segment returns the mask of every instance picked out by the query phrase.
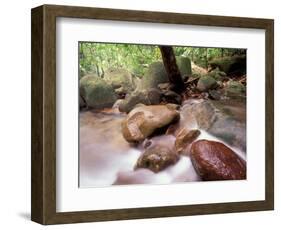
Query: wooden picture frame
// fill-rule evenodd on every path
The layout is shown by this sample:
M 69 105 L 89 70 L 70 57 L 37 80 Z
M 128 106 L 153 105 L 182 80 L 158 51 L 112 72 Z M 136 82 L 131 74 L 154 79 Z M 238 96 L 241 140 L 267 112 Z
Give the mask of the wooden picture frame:
M 137 11 L 109 9 L 51 5 L 45 5 L 32 9 L 32 123 L 32 156 L 31 160 L 32 166 L 31 190 L 32 194 L 31 219 L 36 222 L 43 224 L 56 224 L 84 222 L 118 220 L 193 215 L 266 210 L 272 210 L 274 206 L 274 87 L 274 21 L 270 19 L 263 19 L 217 16 L 170 13 Z M 266 42 L 265 46 L 266 86 L 266 126 L 265 187 L 265 201 L 258 201 L 223 203 L 159 207 L 102 210 L 98 211 L 56 212 L 56 21 L 56 17 L 63 17 L 125 21 L 136 22 L 163 23 L 226 27 L 265 29 Z

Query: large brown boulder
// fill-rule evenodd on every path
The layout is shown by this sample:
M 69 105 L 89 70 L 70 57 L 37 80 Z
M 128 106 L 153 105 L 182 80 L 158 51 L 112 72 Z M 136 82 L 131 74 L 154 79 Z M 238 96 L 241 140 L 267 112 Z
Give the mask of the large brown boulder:
M 179 157 L 177 153 L 173 151 L 169 148 L 162 146 L 157 145 L 147 149 L 139 158 L 136 164 L 135 168 L 146 168 L 156 173 L 166 168 L 171 165 L 175 164 L 179 159 Z
M 122 133 L 124 137 L 128 142 L 137 143 L 142 141 L 146 138 L 152 134 L 157 130 L 167 126 L 171 123 L 179 119 L 180 116 L 178 111 L 175 109 L 171 109 L 173 108 L 168 106 L 162 105 L 152 105 L 148 106 L 142 106 L 134 108 L 128 115 L 126 119 L 122 123 Z
M 190 155 L 192 163 L 195 169 L 201 178 L 201 179 L 206 181 L 221 180 L 237 180 L 246 179 L 246 165 L 245 161 L 238 156 L 235 152 L 222 143 L 213 141 L 204 140 L 200 140 L 193 143 L 191 147 L 191 155 Z

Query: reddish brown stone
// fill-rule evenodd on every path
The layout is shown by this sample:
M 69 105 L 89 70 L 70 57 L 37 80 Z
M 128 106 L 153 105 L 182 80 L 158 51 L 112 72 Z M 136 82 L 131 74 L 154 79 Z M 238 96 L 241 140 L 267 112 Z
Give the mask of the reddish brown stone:
M 180 115 L 178 111 L 169 107 L 162 105 L 151 105 L 149 106 L 143 106 L 135 108 L 128 114 L 126 119 L 122 123 L 122 133 L 124 138 L 129 142 L 134 143 L 138 143 L 144 141 L 148 137 L 152 135 L 155 131 L 160 130 L 170 124 L 174 122 L 179 120 Z
M 246 162 L 242 159 L 233 151 L 222 143 L 213 141 L 204 140 L 200 140 L 193 143 L 191 147 L 191 156 L 192 163 L 195 169 L 200 176 L 202 180 L 208 181 L 217 180 L 235 180 L 246 179 Z

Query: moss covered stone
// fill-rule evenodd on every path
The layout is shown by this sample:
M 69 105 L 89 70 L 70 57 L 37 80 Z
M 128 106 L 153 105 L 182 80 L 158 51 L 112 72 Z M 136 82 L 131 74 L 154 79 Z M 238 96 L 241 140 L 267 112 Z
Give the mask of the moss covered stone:
M 116 100 L 116 98 L 113 87 L 108 83 L 104 80 L 98 77 L 90 76 L 84 76 L 80 81 L 80 94 L 86 103 L 88 107 L 96 109 L 107 108 L 112 106 Z
M 192 74 L 191 62 L 189 58 L 185 57 L 176 57 L 177 64 L 181 74 L 183 78 Z
M 219 68 L 215 68 L 215 69 L 208 73 L 207 75 L 211 76 L 212 77 L 217 81 L 221 81 L 227 78 L 227 76 L 225 72 L 219 70 Z
M 237 81 L 234 81 L 230 80 L 227 84 L 225 88 L 225 91 L 228 96 L 235 95 L 233 96 L 238 95 L 245 95 L 246 91 L 246 87 L 241 83 Z
M 155 88 L 157 88 L 158 84 L 165 83 L 169 82 L 168 76 L 166 72 L 165 68 L 162 62 L 158 61 L 160 62 L 155 62 L 151 64 L 142 79 L 140 85 L 140 89 Z M 177 57 L 176 60 L 177 60 L 177 64 L 183 79 L 187 76 L 191 75 L 192 72 L 191 67 L 191 63 L 188 57 Z
M 105 80 L 111 84 L 114 89 L 118 89 L 122 88 L 122 93 L 128 93 L 134 90 L 135 88 L 135 83 L 132 76 L 130 72 L 125 69 L 109 68 L 111 69 L 106 70 L 104 76 L 104 80 Z

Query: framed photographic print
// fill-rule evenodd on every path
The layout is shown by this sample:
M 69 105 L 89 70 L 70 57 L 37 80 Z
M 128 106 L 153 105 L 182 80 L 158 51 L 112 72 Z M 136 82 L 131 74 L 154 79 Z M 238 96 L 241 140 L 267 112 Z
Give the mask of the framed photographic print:
M 49 5 L 44 5 L 32 9 L 32 199 L 31 219 L 42 224 L 53 224 L 145 218 L 221 213 L 267 210 L 274 209 L 274 72 L 274 22 L 270 19 L 247 18 L 155 12 Z

